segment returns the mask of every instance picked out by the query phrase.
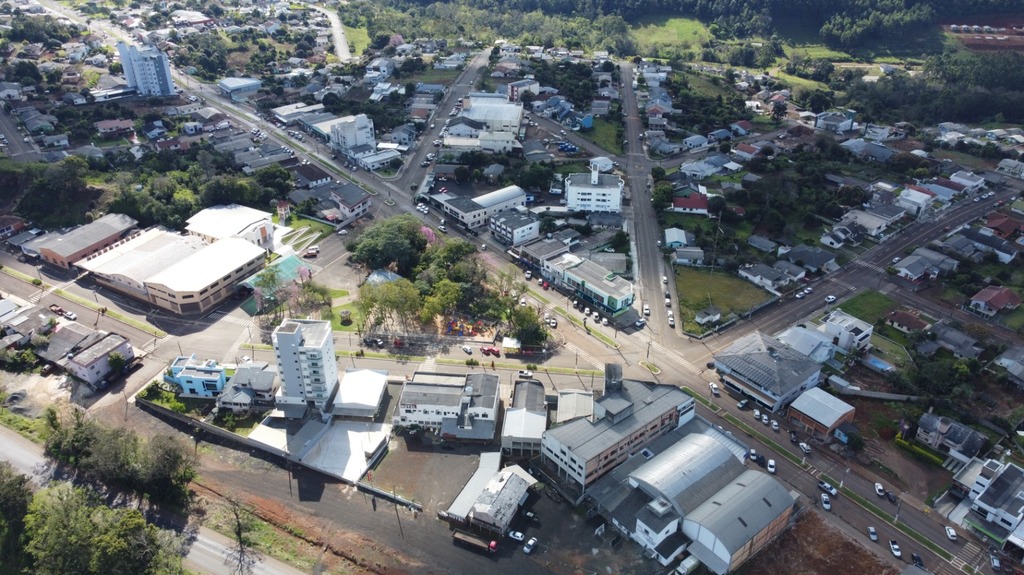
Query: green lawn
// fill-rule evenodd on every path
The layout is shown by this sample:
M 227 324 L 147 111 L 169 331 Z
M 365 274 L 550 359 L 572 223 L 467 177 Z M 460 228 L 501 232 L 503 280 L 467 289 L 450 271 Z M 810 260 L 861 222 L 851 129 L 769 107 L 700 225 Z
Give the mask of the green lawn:
M 353 28 L 346 25 L 343 26 L 346 39 L 352 49 L 352 55 L 358 57 L 370 44 L 370 40 L 367 28 Z
M 871 339 L 874 354 L 902 369 L 908 368 L 912 365 L 912 361 L 906 349 L 900 344 L 892 340 L 887 339 L 879 335 L 874 334 Z
M 873 324 L 881 318 L 897 307 L 897 303 L 890 298 L 876 291 L 865 291 L 844 302 L 839 306 L 842 310 L 851 315 L 869 323 Z
M 647 46 L 697 49 L 711 38 L 710 32 L 699 20 L 677 16 L 659 15 L 646 15 L 633 21 L 632 37 L 638 44 Z
M 581 130 L 577 133 L 591 141 L 603 149 L 615 155 L 619 155 L 623 153 L 622 144 L 622 140 L 619 134 L 620 125 L 611 122 L 602 118 L 594 118 L 594 128 L 591 130 Z
M 332 329 L 336 331 L 353 332 L 357 331 L 357 326 L 361 325 L 362 321 L 361 315 L 354 301 L 346 304 L 332 308 L 332 315 L 331 319 Z M 351 312 L 352 322 L 348 325 L 342 325 L 340 321 L 341 311 L 346 310 Z
M 403 83 L 416 82 L 420 82 L 428 84 L 443 84 L 447 85 L 453 83 L 460 71 L 456 70 L 428 68 L 428 69 L 405 79 Z
M 710 304 L 714 304 L 722 313 L 723 319 L 730 313 L 743 313 L 755 306 L 769 300 L 771 296 L 768 292 L 757 286 L 736 276 L 726 273 L 693 268 L 681 268 L 676 270 L 675 278 L 679 300 L 680 316 L 686 321 L 692 320 L 696 313 Z
M 1017 330 L 1024 326 L 1024 308 L 1019 308 L 1004 316 L 1003 321 L 1006 326 L 1014 330 Z

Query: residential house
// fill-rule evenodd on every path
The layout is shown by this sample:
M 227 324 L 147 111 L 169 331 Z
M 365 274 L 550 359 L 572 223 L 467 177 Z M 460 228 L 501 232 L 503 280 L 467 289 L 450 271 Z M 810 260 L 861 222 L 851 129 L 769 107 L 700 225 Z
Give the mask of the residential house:
M 144 124 L 141 131 L 146 138 L 152 141 L 162 137 L 167 134 L 168 131 L 161 120 L 155 120 Z
M 947 454 L 962 463 L 969 463 L 981 450 L 987 444 L 988 440 L 986 435 L 958 422 L 930 413 L 923 413 L 919 419 L 916 440 L 936 450 Z
M 916 217 L 929 213 L 931 206 L 935 199 L 935 193 L 923 188 L 911 185 L 901 191 L 895 202 L 896 205 L 906 210 L 907 212 Z
M 871 347 L 871 338 L 873 334 L 873 325 L 838 309 L 829 313 L 820 329 L 831 337 L 836 346 L 847 354 L 865 351 Z
M 20 83 L 16 82 L 0 82 L 0 99 L 9 101 L 12 100 L 22 100 L 22 87 Z
M 789 276 L 767 265 L 760 263 L 742 266 L 738 271 L 739 276 L 755 284 L 774 292 L 789 282 L 790 280 Z
M 893 265 L 898 277 L 914 283 L 919 284 L 927 280 L 935 280 L 939 275 L 953 273 L 958 269 L 959 262 L 955 259 L 928 248 L 918 248 L 911 254 Z
M 890 160 L 896 153 L 894 150 L 876 142 L 872 142 L 862 139 L 850 139 L 839 145 L 855 156 L 863 160 L 875 161 L 884 163 Z
M 1001 212 L 991 212 L 985 216 L 986 219 L 984 227 L 993 232 L 997 236 L 1004 239 L 1009 239 L 1016 235 L 1020 230 L 1022 226 L 1021 222 L 1010 216 Z
M 701 265 L 705 258 L 705 253 L 703 249 L 696 247 L 683 247 L 675 250 L 673 254 L 673 262 L 678 265 L 691 266 Z
M 131 131 L 134 127 L 134 121 L 126 119 L 112 119 L 95 122 L 94 126 L 102 138 L 106 139 L 118 137 Z
M 752 123 L 746 120 L 740 120 L 729 125 L 729 128 L 736 136 L 741 137 L 746 136 L 754 131 L 754 127 Z
M 700 135 L 694 135 L 684 139 L 683 144 L 686 148 L 691 150 L 700 148 L 705 147 L 709 144 L 709 140 L 705 137 Z
M 1021 297 L 1014 291 L 1008 287 L 987 286 L 971 297 L 969 308 L 972 311 L 987 318 L 991 318 L 997 314 L 1016 309 L 1021 303 Z
M 978 357 L 984 350 L 977 340 L 958 330 L 944 323 L 935 323 L 929 332 L 935 339 L 929 338 L 917 343 L 916 350 L 920 353 L 927 356 L 931 356 L 939 349 L 945 349 L 953 354 L 957 359 L 973 359 Z
M 805 268 L 784 260 L 778 260 L 772 264 L 773 268 L 784 274 L 792 281 L 802 281 L 806 276 L 807 272 Z
M 828 111 L 822 112 L 816 115 L 814 124 L 814 128 L 835 133 L 841 133 L 853 129 L 855 115 L 852 111 L 848 110 L 846 112 Z
M 684 230 L 672 227 L 674 228 L 669 228 L 664 231 L 664 247 L 670 249 L 686 247 L 693 243 L 688 233 Z
M 310 189 L 329 184 L 334 180 L 330 174 L 314 164 L 304 164 L 296 166 L 292 170 L 295 176 L 295 183 L 296 187 Z
M 94 388 L 105 387 L 100 383 L 109 377 L 113 376 L 111 364 L 111 355 L 118 354 L 126 366 L 131 364 L 135 357 L 134 350 L 129 340 L 117 333 L 105 333 L 90 345 L 81 348 L 75 353 L 69 356 L 64 367 L 69 373 Z
M 916 314 L 902 310 L 894 310 L 886 316 L 885 320 L 886 324 L 901 332 L 909 334 L 915 332 L 920 332 L 929 328 L 931 324 Z
M 64 148 L 68 147 L 69 143 L 67 134 L 56 134 L 54 135 L 44 135 L 40 140 L 40 146 L 43 148 Z
M 997 236 L 989 230 L 978 231 L 971 229 L 964 229 L 957 234 L 970 242 L 977 249 L 983 252 L 994 253 L 998 259 L 1000 263 L 1009 263 L 1016 258 L 1018 251 L 1011 243 Z
M 847 230 L 845 234 L 849 239 L 847 243 L 858 244 L 853 237 L 860 234 L 865 234 L 870 237 L 878 239 L 885 235 L 885 231 L 888 225 L 887 221 L 883 218 L 858 209 L 853 209 L 844 214 L 837 228 L 845 226 Z
M 228 409 L 237 414 L 245 414 L 260 409 L 266 411 L 272 409 L 275 405 L 275 396 L 279 388 L 278 369 L 265 362 L 247 361 L 236 367 L 235 372 L 221 394 L 217 398 L 216 402 L 218 409 Z
M 835 254 L 821 248 L 802 245 L 798 245 L 785 252 L 786 253 L 779 253 L 791 262 L 802 266 L 808 270 L 815 273 L 822 272 L 831 272 L 838 268 Z
M 1006 369 L 1009 378 L 1019 387 L 1024 388 L 1024 347 L 1018 346 L 1014 346 L 1000 354 L 995 360 L 996 364 Z
M 732 147 L 731 153 L 743 160 L 750 160 L 760 153 L 760 149 L 755 147 L 748 143 L 744 142 L 741 142 Z
M 749 245 L 760 251 L 767 253 L 773 253 L 778 248 L 778 244 L 763 236 L 753 234 L 748 237 L 747 242 Z
M 1024 162 L 1010 159 L 1002 159 L 997 166 L 996 171 L 1017 178 L 1024 178 Z
M 184 397 L 213 398 L 219 395 L 223 391 L 226 381 L 226 369 L 215 360 L 201 360 L 194 354 L 189 356 L 179 356 L 174 359 L 164 373 L 163 378 L 164 382 L 175 387 L 180 390 L 179 395 Z
M 758 332 L 736 339 L 727 349 L 713 355 L 715 367 L 724 384 L 741 396 L 750 398 L 757 404 L 771 412 L 778 412 L 806 390 L 817 386 L 820 380 L 821 368 L 819 364 L 776 339 Z
M 707 194 L 687 189 L 673 194 L 671 210 L 672 212 L 701 215 L 708 215 L 708 207 L 709 203 Z
M 975 193 L 985 186 L 986 182 L 984 177 L 971 172 L 961 170 L 952 174 L 949 179 L 954 182 L 964 186 L 967 193 Z
M 694 322 L 703 326 L 709 324 L 717 323 L 721 321 L 721 311 L 716 306 L 711 305 L 695 313 Z

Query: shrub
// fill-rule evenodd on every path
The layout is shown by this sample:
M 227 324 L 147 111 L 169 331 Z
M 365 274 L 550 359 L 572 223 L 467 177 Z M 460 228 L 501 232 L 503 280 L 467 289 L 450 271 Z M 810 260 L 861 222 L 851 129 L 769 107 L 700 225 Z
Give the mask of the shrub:
M 944 459 L 929 450 L 916 444 L 913 444 L 897 436 L 895 440 L 896 445 L 916 458 L 920 460 L 942 466 Z
M 32 285 L 37 286 L 37 287 L 42 285 L 42 280 L 38 278 L 35 278 L 31 280 Z
M 471 366 L 471 367 L 480 365 L 479 361 L 478 361 L 474 359 L 466 359 L 465 362 L 467 366 Z

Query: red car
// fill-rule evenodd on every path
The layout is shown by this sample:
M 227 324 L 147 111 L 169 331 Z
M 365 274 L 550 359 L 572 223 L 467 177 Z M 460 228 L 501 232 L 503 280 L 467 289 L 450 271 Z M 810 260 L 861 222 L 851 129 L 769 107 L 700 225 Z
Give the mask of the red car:
M 493 355 L 500 358 L 500 349 L 496 347 L 481 347 L 481 353 L 485 355 Z

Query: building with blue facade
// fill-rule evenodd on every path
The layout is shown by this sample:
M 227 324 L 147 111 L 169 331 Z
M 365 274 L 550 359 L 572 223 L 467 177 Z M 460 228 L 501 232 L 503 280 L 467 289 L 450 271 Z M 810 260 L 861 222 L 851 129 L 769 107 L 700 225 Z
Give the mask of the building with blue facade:
M 181 389 L 180 396 L 187 397 L 215 398 L 224 390 L 226 379 L 225 368 L 214 360 L 198 360 L 194 354 L 190 356 L 178 356 L 170 365 L 164 375 L 164 381 Z

